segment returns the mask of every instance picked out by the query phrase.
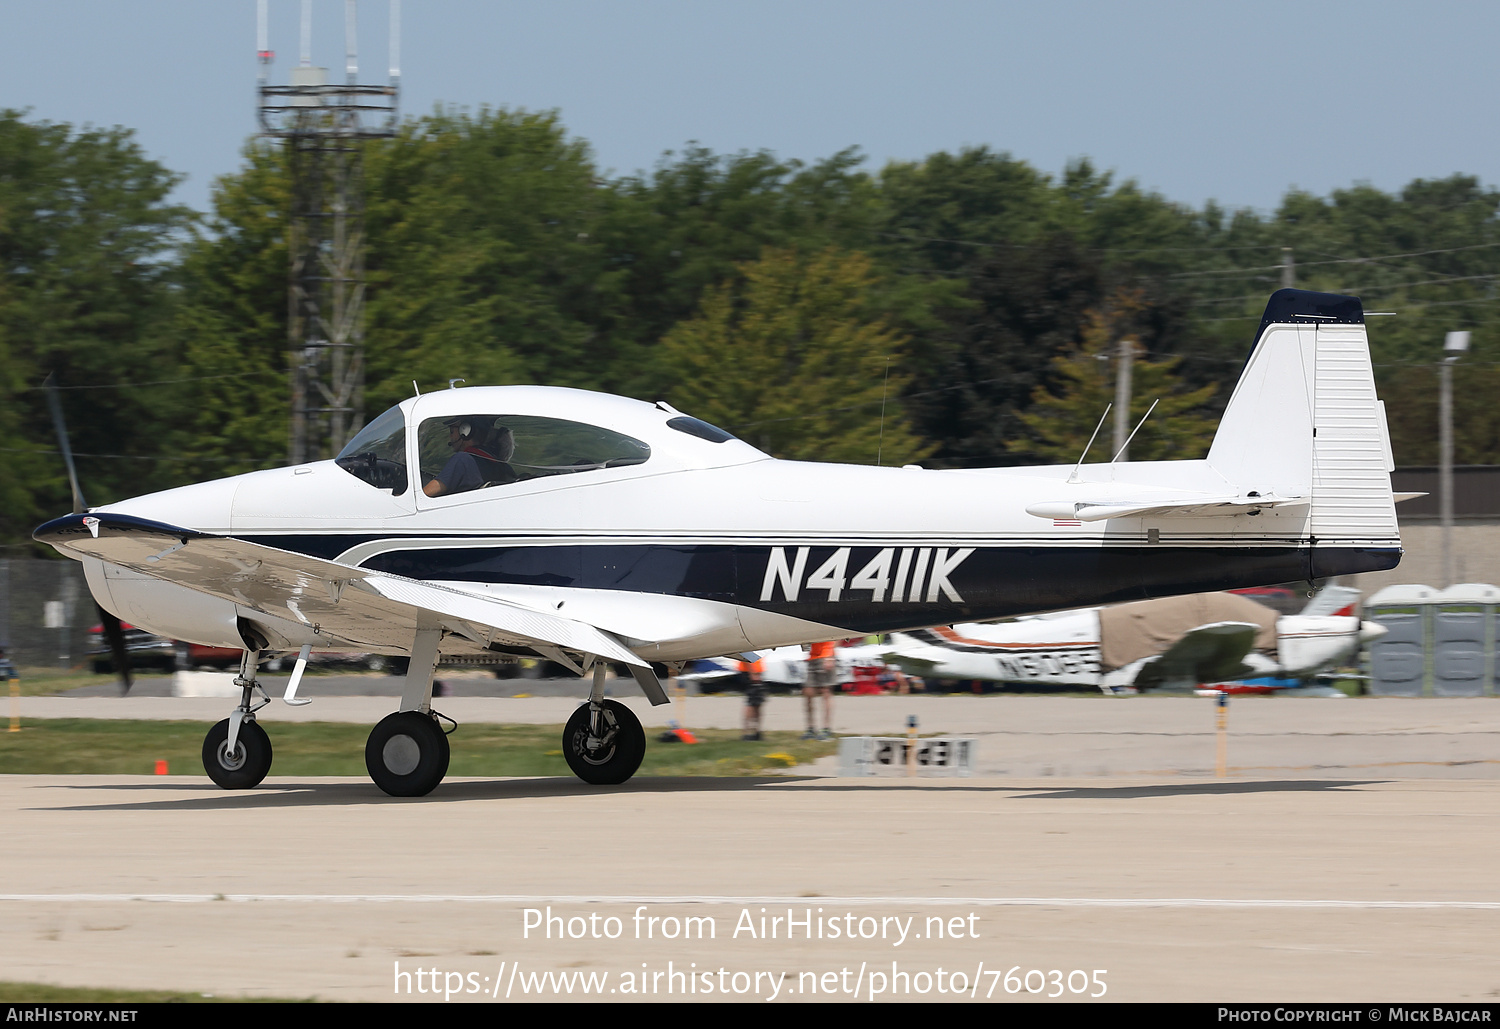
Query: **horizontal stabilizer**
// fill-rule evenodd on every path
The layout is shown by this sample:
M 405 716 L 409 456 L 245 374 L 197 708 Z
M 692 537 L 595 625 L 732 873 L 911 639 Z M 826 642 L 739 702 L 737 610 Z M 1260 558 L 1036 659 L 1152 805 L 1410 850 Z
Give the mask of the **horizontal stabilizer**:
M 1305 497 L 1283 497 L 1272 494 L 1245 493 L 1212 495 L 1156 492 L 1144 495 L 1114 497 L 1072 501 L 1049 501 L 1029 505 L 1026 509 L 1029 514 L 1040 518 L 1074 520 L 1088 522 L 1127 517 L 1182 515 L 1204 516 L 1245 514 L 1249 511 L 1270 508 L 1307 506 L 1310 501 Z

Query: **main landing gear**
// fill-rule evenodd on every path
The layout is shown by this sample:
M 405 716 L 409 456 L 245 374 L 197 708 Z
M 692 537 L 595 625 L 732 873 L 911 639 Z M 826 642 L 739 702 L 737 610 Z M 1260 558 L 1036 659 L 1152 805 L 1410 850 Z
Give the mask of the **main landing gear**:
M 563 754 L 570 768 L 584 782 L 596 785 L 614 785 L 627 781 L 640 766 L 645 754 L 645 733 L 639 721 L 630 709 L 615 701 L 604 699 L 603 692 L 607 666 L 600 660 L 594 667 L 594 682 L 588 702 L 576 709 L 565 725 L 563 737 Z
M 450 758 L 450 749 L 447 736 L 432 713 L 419 711 L 402 711 L 387 716 L 379 722 L 369 736 L 365 751 L 366 767 L 373 781 L 387 794 L 400 797 L 424 796 L 435 788 L 446 775 Z

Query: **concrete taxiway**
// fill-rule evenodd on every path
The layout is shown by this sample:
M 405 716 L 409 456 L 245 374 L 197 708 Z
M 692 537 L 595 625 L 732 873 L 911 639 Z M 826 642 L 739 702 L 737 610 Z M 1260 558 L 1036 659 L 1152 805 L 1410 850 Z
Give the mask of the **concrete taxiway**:
M 1493 700 L 1238 700 L 1230 707 L 1230 778 L 1213 779 L 1212 702 L 1190 698 L 869 697 L 840 700 L 834 726 L 844 732 L 895 733 L 914 712 L 926 731 L 963 732 L 979 738 L 980 774 L 972 779 L 842 779 L 825 774 L 751 779 L 641 779 L 607 790 L 559 779 L 449 780 L 423 800 L 392 800 L 363 780 L 272 777 L 256 791 L 224 793 L 201 778 L 0 776 L 0 825 L 5 826 L 0 935 L 5 980 L 172 989 L 220 994 L 423 1002 L 579 999 L 816 1000 L 1087 1000 L 1310 1001 L 1492 1001 L 1500 992 L 1494 941 L 1499 937 L 1500 704 Z M 225 700 L 24 698 L 24 716 L 222 718 Z M 453 697 L 442 705 L 461 720 L 561 722 L 575 701 L 565 697 Z M 322 697 L 308 708 L 268 707 L 265 725 L 293 716 L 373 721 L 391 708 L 390 697 Z M 738 724 L 738 697 L 690 699 L 690 725 Z M 767 710 L 771 727 L 800 728 L 801 701 L 775 697 Z M 673 714 L 636 707 L 653 726 Z
M 1102 991 L 1113 1001 L 1489 1001 L 1500 993 L 1495 947 L 1500 891 L 1494 871 L 1500 782 L 1431 779 L 1039 780 L 643 779 L 606 791 L 563 780 L 450 780 L 425 800 L 391 800 L 360 780 L 274 778 L 255 791 L 227 794 L 196 778 L 0 776 L 0 816 L 6 848 L 0 940 L 8 980 L 181 989 L 217 994 L 424 1002 L 582 999 L 835 1000 L 1081 1000 Z

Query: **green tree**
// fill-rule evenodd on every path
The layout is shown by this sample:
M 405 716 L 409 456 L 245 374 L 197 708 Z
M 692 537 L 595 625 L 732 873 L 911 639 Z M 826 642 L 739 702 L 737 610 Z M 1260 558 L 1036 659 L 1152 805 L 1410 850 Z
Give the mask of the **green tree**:
M 1101 298 L 1103 271 L 1069 236 L 1059 234 L 1034 248 L 997 250 L 969 268 L 963 296 L 936 309 L 936 324 L 921 334 L 920 360 L 914 361 L 905 404 L 919 433 L 937 444 L 933 464 L 952 467 L 996 466 L 1024 460 L 1024 454 L 1011 453 L 1006 444 L 1027 431 L 1017 418 L 1030 406 L 1037 388 L 1048 379 L 1054 357 L 1069 348 L 1083 330 L 1088 310 Z
M 905 326 L 915 341 L 907 407 L 919 432 L 937 445 L 933 463 L 950 466 L 1000 465 L 1028 459 L 1028 452 L 1007 445 L 1026 431 L 1017 420 L 1049 373 L 1053 360 L 1081 335 L 1088 309 L 1103 305 L 1112 290 L 1128 286 L 1146 298 L 1134 317 L 1134 330 L 1150 352 L 1168 354 L 1194 344 L 1187 307 L 1169 278 L 1202 241 L 1204 227 L 1196 213 L 1096 171 L 1087 160 L 1072 162 L 1057 180 L 1004 153 L 971 147 L 956 154 L 936 153 L 920 162 L 890 164 L 879 176 L 885 212 L 878 251 L 887 263 L 926 277 L 929 317 Z M 1190 368 L 1202 383 L 1218 381 L 1225 366 L 1210 362 Z
M 461 376 L 473 384 L 535 383 L 587 387 L 607 383 L 612 355 L 597 329 L 613 289 L 595 227 L 608 200 L 586 143 L 567 135 L 555 114 L 483 109 L 474 115 L 443 111 L 406 123 L 395 139 L 371 148 L 367 160 L 370 303 L 367 336 L 367 393 L 371 411 L 410 395 L 412 378 L 430 384 Z
M 288 281 L 287 220 L 290 194 L 283 152 L 279 147 L 258 142 L 246 147 L 244 169 L 215 183 L 213 216 L 183 249 L 179 278 L 182 295 L 171 326 L 183 380 L 173 390 L 171 453 L 176 462 L 172 470 L 185 483 L 283 464 L 287 454 L 290 406 L 287 354 Z
M 757 261 L 740 264 L 734 278 L 705 292 L 698 314 L 674 327 L 662 341 L 663 361 L 674 377 L 672 401 L 683 410 L 720 425 L 775 456 L 792 459 L 899 465 L 919 459 L 929 449 L 911 431 L 896 399 L 905 381 L 901 369 L 903 340 L 879 314 L 871 296 L 879 286 L 870 258 L 829 248 L 812 254 L 768 248 Z
M 765 248 L 795 248 L 810 252 L 829 246 L 865 250 L 880 212 L 875 183 L 858 166 L 863 158 L 852 148 L 812 164 L 780 160 L 766 151 L 721 155 L 693 145 L 680 154 L 666 154 L 650 175 L 625 176 L 601 191 L 606 205 L 597 230 L 608 264 L 612 303 L 599 311 L 598 330 L 615 356 L 612 376 L 618 391 L 653 399 L 665 373 L 656 345 L 673 325 L 692 316 L 708 289 L 733 276 L 737 265 L 757 259 Z M 891 290 L 895 284 L 888 276 L 880 288 Z
M 8 539 L 25 538 L 39 519 L 69 510 L 70 496 L 40 382 L 51 372 L 57 376 L 86 495 L 93 504 L 129 495 L 166 478 L 154 459 L 160 448 L 160 390 L 146 385 L 175 374 L 162 330 L 171 309 L 171 252 L 192 216 L 166 200 L 178 177 L 144 156 L 126 129 L 75 129 L 68 125 L 26 121 L 19 111 L 0 110 L 0 387 L 4 392 L 0 423 L 7 444 L 0 452 L 0 533 Z
M 568 138 L 554 115 L 484 110 L 474 115 L 440 111 L 405 123 L 395 139 L 366 145 L 365 164 L 367 254 L 366 417 L 410 395 L 413 378 L 427 389 L 459 376 L 472 384 L 542 383 L 594 387 L 607 383 L 609 357 L 595 328 L 608 284 L 593 231 L 603 192 L 584 143 Z M 188 384 L 176 406 L 174 448 L 199 479 L 280 464 L 286 457 L 289 414 L 287 331 L 287 229 L 291 190 L 284 153 L 280 147 L 256 142 L 246 149 L 244 168 L 216 183 L 213 219 L 186 249 L 181 273 L 184 296 L 173 333 Z
M 1054 358 L 1051 388 L 1037 387 L 1030 410 L 1018 416 L 1030 438 L 1009 441 L 1010 449 L 1057 463 L 1077 462 L 1115 393 L 1115 370 L 1111 358 L 1140 305 L 1139 296 L 1115 294 L 1110 310 L 1090 310 L 1081 340 L 1067 354 Z M 1217 421 L 1198 413 L 1216 390 L 1213 385 L 1187 390 L 1175 373 L 1179 360 L 1173 357 L 1159 362 L 1133 360 L 1130 423 L 1133 428 L 1157 400 L 1157 406 L 1130 444 L 1131 460 L 1174 460 L 1202 458 L 1212 440 Z M 1108 460 L 1114 448 L 1106 427 L 1091 454 L 1094 461 Z M 1125 335 L 1124 342 L 1138 347 L 1135 335 Z

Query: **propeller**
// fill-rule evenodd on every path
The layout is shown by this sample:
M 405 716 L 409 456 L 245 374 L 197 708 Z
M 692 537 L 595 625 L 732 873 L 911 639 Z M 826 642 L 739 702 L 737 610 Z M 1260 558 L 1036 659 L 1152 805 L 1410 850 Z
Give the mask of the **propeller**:
M 43 384 L 70 482 L 74 514 L 86 514 L 87 506 L 80 487 L 58 396 L 54 373 L 49 373 Z M 104 631 L 108 640 L 115 668 L 120 674 L 122 695 L 128 694 L 133 684 L 133 677 L 128 657 L 122 621 L 95 601 Z

